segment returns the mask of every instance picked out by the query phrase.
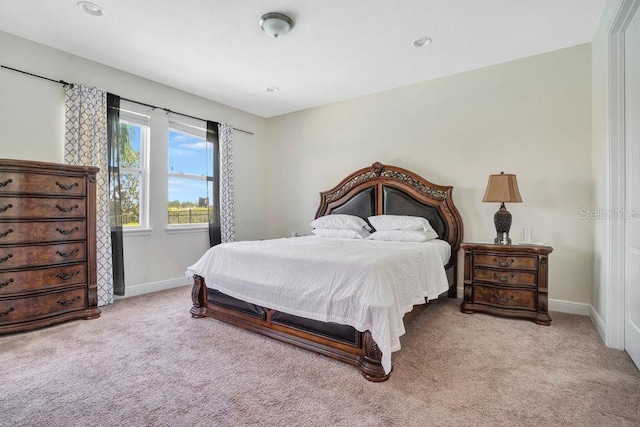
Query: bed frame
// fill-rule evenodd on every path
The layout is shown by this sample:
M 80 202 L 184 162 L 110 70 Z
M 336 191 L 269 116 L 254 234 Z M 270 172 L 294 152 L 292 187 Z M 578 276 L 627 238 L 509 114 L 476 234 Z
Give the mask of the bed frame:
M 321 201 L 315 218 L 330 214 L 351 214 L 366 218 L 373 215 L 386 214 L 421 216 L 427 218 L 439 237 L 451 243 L 452 251 L 450 259 L 445 267 L 449 284 L 448 297 L 456 298 L 457 255 L 463 236 L 463 225 L 459 214 L 451 198 L 453 187 L 436 185 L 405 169 L 376 163 L 369 167 L 361 169 L 351 174 L 330 190 L 320 193 Z M 196 318 L 209 317 L 301 347 L 359 367 L 364 377 L 371 381 L 384 381 L 389 378 L 381 366 L 381 353 L 369 331 L 361 332 L 350 326 L 307 319 L 245 302 L 208 288 L 203 277 L 195 276 L 192 294 L 193 306 L 190 314 Z M 403 317 L 406 324 L 422 311 L 427 303 L 417 306 Z

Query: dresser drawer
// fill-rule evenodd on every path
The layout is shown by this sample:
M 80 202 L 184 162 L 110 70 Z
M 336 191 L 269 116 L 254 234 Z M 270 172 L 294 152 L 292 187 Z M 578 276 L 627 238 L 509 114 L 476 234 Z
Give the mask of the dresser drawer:
M 495 287 L 480 285 L 475 285 L 473 291 L 473 303 L 488 304 L 496 306 L 512 308 L 517 308 L 529 310 L 535 310 L 535 302 L 536 292 L 534 291 L 497 288 Z
M 475 268 L 473 274 L 473 280 L 481 281 L 503 285 L 535 287 L 537 286 L 536 273 L 535 271 L 529 272 L 518 271 L 505 269 L 501 270 L 493 270 L 481 268 Z
M 0 197 L 0 219 L 51 218 L 77 218 L 86 216 L 86 203 L 84 199 L 41 198 L 27 197 Z
M 85 261 L 86 251 L 86 246 L 84 242 L 44 245 L 5 247 L 0 247 L 0 270 L 11 269 L 58 264 Z
M 78 221 L 68 221 L 32 222 L 28 223 L 24 222 L 20 223 L 0 223 L 0 244 L 11 244 L 30 243 L 47 242 L 71 240 L 84 240 L 86 237 L 86 224 L 83 219 Z
M 40 318 L 80 309 L 87 307 L 87 292 L 86 287 L 62 291 L 49 293 L 20 298 L 9 298 L 0 300 L 0 325 L 28 320 L 36 320 Z
M 512 269 L 537 270 L 538 264 L 538 258 L 535 256 L 528 256 L 516 255 L 512 256 L 508 255 L 498 255 L 483 253 L 475 253 L 473 259 L 474 265 L 479 266 L 494 267 L 504 269 Z
M 85 195 L 85 190 L 84 177 L 68 177 L 52 175 L 29 173 L 0 171 L 0 193 L 5 194 L 25 193 L 36 194 L 61 195 L 81 196 Z
M 83 262 L 82 264 L 68 265 L 57 267 L 35 269 L 16 271 L 0 271 L 0 296 L 51 289 L 66 285 L 82 284 L 87 282 L 86 270 L 86 266 Z

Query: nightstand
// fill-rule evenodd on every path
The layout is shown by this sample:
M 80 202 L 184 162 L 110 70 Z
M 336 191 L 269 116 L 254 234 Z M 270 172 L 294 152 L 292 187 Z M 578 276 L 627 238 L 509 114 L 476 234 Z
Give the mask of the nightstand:
M 465 252 L 464 281 L 464 293 L 461 311 L 465 313 L 479 312 L 502 316 L 533 320 L 536 324 L 549 325 L 552 320 L 548 314 L 548 255 L 553 251 L 553 247 L 536 245 L 502 245 L 475 243 L 462 243 L 461 247 Z

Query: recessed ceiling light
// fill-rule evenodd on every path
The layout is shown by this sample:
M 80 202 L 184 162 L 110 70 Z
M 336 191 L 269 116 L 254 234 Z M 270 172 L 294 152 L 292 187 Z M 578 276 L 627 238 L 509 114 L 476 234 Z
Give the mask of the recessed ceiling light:
M 271 93 L 275 93 L 279 91 L 279 88 L 277 87 L 268 87 L 266 90 L 266 91 Z
M 80 1 L 76 4 L 82 11 L 90 15 L 95 16 L 100 16 L 104 15 L 104 10 L 98 5 L 94 3 L 87 1 Z
M 417 39 L 413 42 L 413 46 L 416 47 L 422 47 L 430 45 L 432 43 L 432 39 L 429 37 L 424 37 Z

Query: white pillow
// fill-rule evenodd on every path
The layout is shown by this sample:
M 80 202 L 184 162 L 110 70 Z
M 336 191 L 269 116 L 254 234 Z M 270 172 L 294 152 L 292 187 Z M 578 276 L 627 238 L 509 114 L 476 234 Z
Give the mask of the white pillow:
M 423 230 L 432 229 L 427 219 L 422 217 L 394 215 L 379 215 L 369 217 L 368 219 L 372 226 L 377 230 Z
M 326 215 L 318 218 L 310 223 L 311 228 L 330 229 L 337 229 L 364 230 L 368 231 L 371 229 L 365 220 L 357 216 L 344 214 L 335 214 L 331 215 Z
M 335 228 L 331 229 L 325 228 L 316 228 L 311 232 L 319 237 L 330 238 L 342 238 L 359 239 L 363 239 L 369 236 L 371 234 L 366 230 L 341 229 Z
M 424 242 L 435 239 L 438 237 L 436 233 L 431 234 L 423 230 L 383 230 L 379 231 L 376 231 L 366 238 L 367 240 L 388 241 L 415 242 Z
M 395 230 L 422 230 L 427 233 L 428 241 L 439 237 L 426 218 L 413 216 L 387 215 L 379 215 L 377 216 L 373 216 L 368 218 L 370 222 L 376 231 Z

